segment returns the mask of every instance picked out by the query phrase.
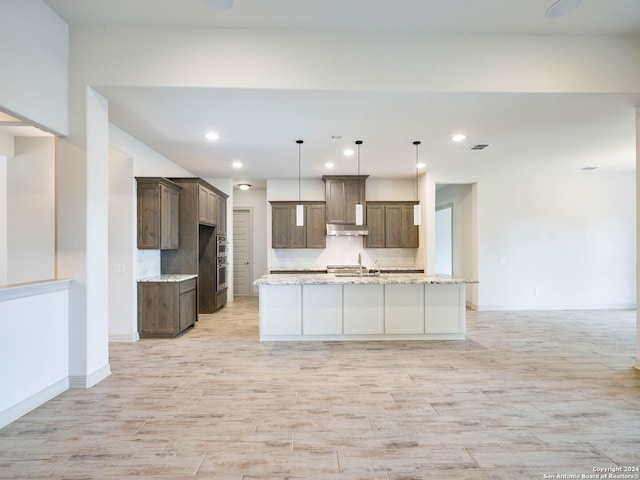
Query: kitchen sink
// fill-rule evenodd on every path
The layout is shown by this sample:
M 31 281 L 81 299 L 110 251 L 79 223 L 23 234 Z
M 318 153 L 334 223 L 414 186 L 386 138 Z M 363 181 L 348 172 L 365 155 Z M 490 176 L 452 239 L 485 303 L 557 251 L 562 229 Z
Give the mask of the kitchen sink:
M 377 272 L 365 272 L 361 274 L 357 273 L 347 272 L 349 273 L 335 273 L 336 278 L 337 277 L 378 277 L 381 275 Z

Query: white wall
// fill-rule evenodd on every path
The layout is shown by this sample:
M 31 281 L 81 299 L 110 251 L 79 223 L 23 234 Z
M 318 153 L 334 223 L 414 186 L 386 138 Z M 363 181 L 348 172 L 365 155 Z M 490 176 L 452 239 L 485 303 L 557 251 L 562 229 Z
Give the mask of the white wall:
M 7 266 L 8 262 L 7 251 L 7 241 L 8 237 L 7 226 L 7 158 L 0 154 L 0 285 L 5 285 L 7 282 Z
M 478 203 L 479 309 L 535 308 L 634 308 L 636 301 L 635 280 L 635 213 L 633 208 L 635 193 L 634 172 L 620 173 L 598 170 L 590 172 L 578 171 L 549 173 L 533 170 L 528 171 L 492 172 L 478 181 Z
M 9 133 L 0 132 L 0 155 L 7 157 L 14 157 L 14 139 L 13 135 L 7 134 Z
M 0 109 L 30 121 L 53 133 L 66 135 L 68 128 L 68 53 L 69 41 L 68 26 L 50 9 L 40 0 L 27 0 L 13 1 L 7 0 L 0 2 L 0 47 L 0 63 L 2 70 L 0 77 Z
M 0 428 L 62 392 L 68 389 L 69 358 L 68 317 L 68 280 L 41 284 L 10 288 L 0 290 L 0 387 L 2 391 L 0 398 Z
M 6 283 L 18 283 L 50 279 L 55 278 L 55 179 L 54 175 L 55 163 L 55 139 L 51 137 L 15 137 L 15 156 L 7 160 L 7 268 Z
M 139 339 L 137 331 L 137 302 L 135 285 L 132 281 L 135 271 L 135 260 L 134 247 L 136 240 L 136 229 L 135 208 L 132 202 L 133 159 L 111 149 L 109 153 L 109 270 L 109 341 L 135 341 Z
M 154 28 L 74 27 L 71 32 L 71 55 L 74 59 L 71 83 L 82 82 L 86 85 L 105 85 L 227 87 L 233 88 L 354 89 L 415 91 L 566 92 L 636 92 L 640 81 L 640 37 L 633 37 L 472 34 L 461 36 L 445 34 L 341 32 L 324 32 L 197 28 Z

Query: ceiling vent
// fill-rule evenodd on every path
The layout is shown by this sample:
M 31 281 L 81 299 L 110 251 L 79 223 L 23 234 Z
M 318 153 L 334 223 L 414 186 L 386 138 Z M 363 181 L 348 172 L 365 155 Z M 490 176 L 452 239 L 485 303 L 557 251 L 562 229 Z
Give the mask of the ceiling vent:
M 477 144 L 470 148 L 472 150 L 483 150 L 489 146 L 489 144 Z

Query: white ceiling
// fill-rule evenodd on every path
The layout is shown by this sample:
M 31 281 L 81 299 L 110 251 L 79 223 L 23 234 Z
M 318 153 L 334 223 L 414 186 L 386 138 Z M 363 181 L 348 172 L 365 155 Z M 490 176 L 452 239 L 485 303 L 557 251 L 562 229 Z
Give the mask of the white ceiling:
M 340 152 L 355 140 L 362 139 L 361 172 L 376 177 L 411 177 L 414 173 L 415 150 L 411 142 L 421 139 L 420 156 L 431 170 L 501 168 L 519 162 L 547 163 L 550 168 L 579 168 L 593 164 L 610 169 L 635 169 L 635 107 L 640 101 L 640 96 L 542 94 L 462 94 L 424 93 L 201 89 L 199 88 L 104 88 L 100 90 L 110 101 L 110 121 L 193 173 L 203 177 L 227 177 L 254 183 L 270 178 L 297 177 L 297 138 L 305 139 L 302 152 L 304 177 L 317 177 L 323 174 L 356 174 L 356 157 L 346 158 Z M 200 0 L 44 0 L 61 18 L 71 25 L 158 25 L 330 30 L 571 34 L 640 35 L 640 0 L 587 0 L 568 16 L 550 20 L 543 14 L 553 0 L 237 0 L 231 11 L 213 11 Z M 222 137 L 215 144 L 204 141 L 203 134 L 213 128 Z M 460 130 L 469 136 L 462 144 L 453 144 L 449 137 Z M 472 151 L 468 148 L 477 143 L 491 144 L 485 151 Z M 232 169 L 231 162 L 237 159 L 246 165 L 240 171 Z M 331 172 L 322 167 L 326 161 L 334 161 L 337 167 Z M 331 135 L 342 135 L 344 140 L 332 140 Z

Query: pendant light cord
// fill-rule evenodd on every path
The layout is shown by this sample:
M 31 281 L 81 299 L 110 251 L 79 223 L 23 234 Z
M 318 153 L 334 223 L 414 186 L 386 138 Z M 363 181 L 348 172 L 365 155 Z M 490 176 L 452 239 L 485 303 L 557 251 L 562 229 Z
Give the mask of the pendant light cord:
M 418 159 L 419 159 L 418 155 L 418 151 L 419 145 L 422 143 L 419 141 L 414 141 L 413 144 L 415 145 L 416 149 L 415 170 L 415 178 L 416 198 L 417 202 L 418 200 L 419 195 L 418 186 Z
M 296 142 L 298 145 L 298 179 L 299 201 L 299 205 L 301 202 L 301 145 L 303 142 L 303 140 L 297 140 Z

